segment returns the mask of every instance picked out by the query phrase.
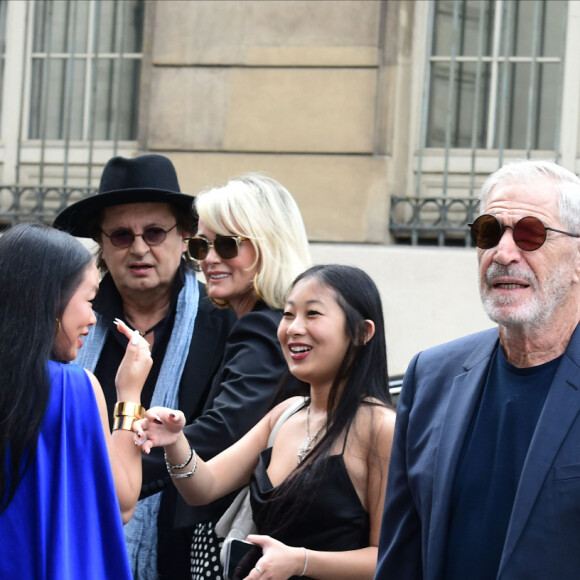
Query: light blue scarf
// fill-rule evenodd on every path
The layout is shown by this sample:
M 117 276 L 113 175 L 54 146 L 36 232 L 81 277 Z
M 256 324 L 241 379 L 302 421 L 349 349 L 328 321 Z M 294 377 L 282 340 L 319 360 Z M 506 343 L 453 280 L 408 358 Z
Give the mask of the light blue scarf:
M 188 354 L 199 303 L 199 289 L 195 273 L 189 270 L 185 273 L 185 283 L 178 297 L 174 326 L 159 373 L 150 406 L 161 406 L 177 408 L 178 402 L 178 388 Z M 157 576 L 157 522 L 161 497 L 161 493 L 157 493 L 138 502 L 131 520 L 124 527 L 128 551 L 135 580 L 155 580 Z M 92 329 L 74 363 L 79 364 L 92 371 L 95 369 L 108 333 L 107 325 L 101 316 L 97 314 L 97 323 Z

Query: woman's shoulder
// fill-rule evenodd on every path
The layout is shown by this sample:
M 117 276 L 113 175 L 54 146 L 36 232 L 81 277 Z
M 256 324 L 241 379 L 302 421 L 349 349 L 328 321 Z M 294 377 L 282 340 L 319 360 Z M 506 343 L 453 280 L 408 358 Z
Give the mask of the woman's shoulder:
M 49 369 L 51 385 L 51 399 L 55 405 L 73 409 L 73 413 L 79 410 L 79 405 L 93 405 L 95 402 L 95 384 L 97 380 L 92 373 L 80 365 L 61 363 L 53 361 L 49 361 Z M 87 407 L 82 407 L 85 412 L 89 412 Z
M 308 397 L 299 396 L 295 396 L 284 400 L 275 406 L 269 411 L 270 426 L 272 429 L 279 420 L 286 420 L 306 406 L 308 401 Z
M 394 414 L 395 412 L 392 406 L 388 403 L 376 397 L 368 396 L 363 398 L 361 403 L 359 407 L 359 411 L 380 410 L 380 412 L 388 414 Z
M 256 307 L 251 311 L 238 318 L 234 323 L 231 330 L 230 337 L 235 337 L 239 334 L 257 334 L 261 335 L 265 334 L 271 336 L 277 340 L 277 329 L 283 314 L 280 310 L 272 309 L 260 302 L 261 307 Z
M 396 411 L 381 400 L 368 396 L 358 408 L 355 418 L 356 426 L 362 428 L 357 431 L 366 431 L 371 439 L 382 436 L 387 435 L 392 438 L 394 431 L 396 416 Z
M 239 322 L 246 321 L 244 322 L 259 320 L 267 320 L 274 321 L 277 325 L 282 317 L 282 310 L 268 306 L 265 302 L 259 300 L 254 306 L 251 311 L 245 314 L 238 319 Z
M 307 405 L 308 401 L 308 397 L 300 396 L 294 396 L 286 399 L 276 405 L 270 412 L 276 421 L 283 413 L 289 413 L 296 412 Z
M 92 376 L 92 373 L 80 365 L 73 363 L 66 363 L 49 360 L 48 363 L 48 368 L 52 378 L 58 377 L 62 380 L 78 379 L 83 380 L 88 376 Z

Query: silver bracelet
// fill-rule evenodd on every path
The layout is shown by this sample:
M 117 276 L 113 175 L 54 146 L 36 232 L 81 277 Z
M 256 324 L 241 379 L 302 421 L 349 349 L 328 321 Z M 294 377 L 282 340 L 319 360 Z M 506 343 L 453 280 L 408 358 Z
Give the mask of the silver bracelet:
M 306 572 L 308 563 L 308 554 L 307 549 L 303 547 L 303 548 L 305 555 L 305 560 L 303 569 L 301 574 L 300 575 L 300 576 L 304 576 Z
M 172 470 L 176 470 L 183 469 L 190 462 L 192 458 L 194 453 L 193 449 L 189 443 L 190 447 L 190 453 L 187 459 L 184 463 L 177 465 L 171 465 L 168 460 L 165 452 L 164 450 L 164 455 L 165 461 L 168 471 Z
M 196 452 L 192 450 L 192 454 L 194 458 L 194 463 L 192 468 L 189 472 L 181 473 L 174 473 L 168 469 L 169 474 L 171 478 L 176 479 L 182 479 L 192 477 L 195 473 L 197 468 L 198 462 L 198 457 Z

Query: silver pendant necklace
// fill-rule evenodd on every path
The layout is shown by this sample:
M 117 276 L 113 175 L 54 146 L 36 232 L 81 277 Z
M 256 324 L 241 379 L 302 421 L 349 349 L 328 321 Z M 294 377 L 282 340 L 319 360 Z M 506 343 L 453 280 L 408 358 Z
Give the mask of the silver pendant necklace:
M 306 413 L 306 429 L 305 444 L 300 447 L 298 451 L 297 458 L 297 463 L 299 466 L 307 454 L 311 451 L 313 444 L 322 430 L 326 426 L 323 424 L 313 436 L 310 436 L 309 425 L 310 405 L 308 405 Z

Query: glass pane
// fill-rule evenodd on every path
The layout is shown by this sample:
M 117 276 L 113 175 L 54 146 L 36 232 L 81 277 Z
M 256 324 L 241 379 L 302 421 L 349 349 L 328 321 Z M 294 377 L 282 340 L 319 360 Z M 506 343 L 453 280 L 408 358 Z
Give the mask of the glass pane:
M 117 34 L 117 16 L 119 4 L 117 1 L 110 1 L 106 2 L 98 2 L 96 18 L 98 21 L 98 31 L 97 42 L 98 52 L 102 53 L 114 51 L 115 41 Z
M 450 56 L 453 52 L 453 28 L 454 10 L 458 9 L 458 29 L 455 41 L 455 54 L 459 56 L 478 56 L 478 48 L 479 29 L 481 17 L 481 10 L 483 10 L 483 34 L 482 53 L 485 57 L 491 53 L 494 10 L 495 4 L 493 0 L 437 0 L 435 10 L 435 20 L 434 25 L 432 54 L 436 56 Z
M 509 46 L 509 55 L 533 57 L 533 39 L 537 34 L 537 56 L 562 57 L 562 40 L 564 36 L 566 27 L 566 14 L 567 8 L 565 0 L 519 0 L 515 2 L 504 2 L 501 53 L 504 57 Z M 536 30 L 533 29 L 537 18 Z
M 531 131 L 531 149 L 553 150 L 555 146 L 556 129 L 559 122 L 559 111 L 557 107 L 561 88 L 561 64 L 547 64 L 537 65 L 534 90 L 535 98 L 531 112 L 528 101 L 528 88 L 531 81 L 532 66 L 528 63 L 518 63 L 510 65 L 510 79 L 505 106 L 506 118 L 504 147 L 511 149 L 526 149 L 528 132 Z M 498 95 L 497 109 L 498 113 L 498 128 L 502 120 L 501 110 L 502 104 Z M 499 130 L 497 130 L 495 147 L 500 147 Z
M 33 61 L 32 76 L 31 115 L 29 137 L 33 139 L 81 139 L 85 84 L 85 60 L 75 60 L 74 67 L 71 72 L 69 60 L 59 59 L 36 59 Z
M 98 62 L 98 72 L 94 135 L 94 139 L 111 140 L 117 138 L 125 140 L 133 140 L 137 138 L 138 113 L 138 88 L 141 69 L 141 61 L 125 59 L 122 66 L 122 75 L 117 60 L 103 59 Z
M 122 56 L 127 53 L 140 53 L 142 48 L 144 5 L 143 0 L 72 1 L 39 1 L 35 6 L 34 44 L 37 54 L 32 63 L 32 81 L 29 137 L 35 139 L 82 139 L 133 140 L 137 137 L 139 90 L 141 63 L 140 59 L 127 59 Z M 98 56 L 108 52 L 106 59 Z M 92 37 L 94 45 L 87 45 Z M 75 56 L 73 62 L 67 54 Z M 81 50 L 81 36 L 84 43 Z
M 51 103 L 55 109 L 57 104 L 62 101 L 62 95 L 59 90 L 61 84 L 59 83 L 55 86 L 53 81 L 51 88 L 51 77 L 54 81 L 55 75 L 55 69 L 59 69 L 56 74 L 62 76 L 64 68 L 62 62 L 42 59 L 34 59 L 32 65 L 31 113 L 29 134 L 30 138 L 45 138 L 49 136 L 51 132 L 49 128 L 48 115 L 48 104 Z M 52 138 L 55 138 L 54 133 Z
M 65 0 L 58 0 L 48 1 L 42 0 L 35 3 L 34 24 L 33 51 L 43 53 L 64 53 L 72 51 L 74 46 L 74 52 L 86 52 L 88 36 L 88 17 L 90 5 L 89 0 L 79 0 L 72 2 Z
M 453 102 L 451 114 L 449 118 L 449 138 L 451 147 L 459 147 L 472 148 L 473 120 L 476 116 L 476 147 L 485 147 L 488 115 L 485 97 L 489 91 L 490 65 L 485 63 L 481 65 L 481 77 L 479 83 L 478 111 L 475 110 L 476 100 L 475 89 L 476 91 L 477 67 L 476 63 L 456 63 L 453 87 Z M 450 67 L 448 63 L 434 63 L 432 66 L 431 95 L 427 140 L 427 147 L 444 147 L 446 143 L 446 135 L 448 119 L 448 99 Z
M 74 64 L 74 69 L 71 76 L 68 66 L 65 76 L 66 96 L 66 100 L 63 104 L 63 114 L 62 112 L 63 126 L 59 138 L 79 140 L 83 138 L 83 121 L 85 94 L 86 61 L 83 59 L 75 59 Z
M 0 0 L 0 122 L 2 117 L 2 101 L 4 80 L 5 58 L 6 29 L 6 20 L 7 0 Z M 0 136 L 2 128 L 0 124 Z
M 493 7 L 489 2 L 470 1 L 438 0 L 435 13 L 433 51 L 440 57 L 451 57 L 453 49 L 460 56 L 477 56 L 478 9 L 484 7 L 483 27 L 487 36 L 483 53 L 491 57 L 490 63 L 482 63 L 482 77 L 480 81 L 479 111 L 474 111 L 476 64 L 455 61 L 452 89 L 452 106 L 449 107 L 449 76 L 451 68 L 450 58 L 443 62 L 431 62 L 430 95 L 426 145 L 432 147 L 471 147 L 473 142 L 479 147 L 486 147 L 488 139 L 493 138 L 493 147 L 554 150 L 559 122 L 563 67 L 561 63 L 536 63 L 535 73 L 532 80 L 532 52 L 535 41 L 537 57 L 547 56 L 562 60 L 566 27 L 566 2 L 562 0 L 505 0 L 496 4 L 501 7 L 501 23 L 500 54 L 492 54 L 491 49 L 494 45 Z M 530 59 L 525 62 L 510 65 L 507 81 L 503 78 L 505 67 L 505 53 L 509 45 L 509 54 Z M 453 39 L 453 10 L 459 15 L 457 38 Z M 488 122 L 493 123 L 493 136 L 487 136 Z M 473 118 L 476 118 L 476 136 L 472 140 Z M 535 96 L 530 110 L 530 87 Z
M 139 0 L 110 0 L 106 2 L 99 2 L 97 18 L 99 19 L 98 44 L 98 49 L 100 53 L 107 52 L 140 53 L 142 49 L 142 42 L 144 9 L 143 2 Z M 122 26 L 123 30 L 118 29 Z
M 537 114 L 537 139 L 533 148 L 540 149 L 553 150 L 559 147 L 555 142 L 557 128 L 560 122 L 560 95 L 562 91 L 562 75 L 563 73 L 561 64 L 543 64 L 540 68 L 540 74 L 538 78 Z
M 0 0 L 0 55 L 3 57 L 5 53 L 6 33 L 6 18 L 7 4 L 7 0 Z
M 546 8 L 542 22 L 542 39 L 539 54 L 543 56 L 559 57 L 563 59 L 563 40 L 565 37 L 567 22 L 567 2 L 564 0 L 549 1 L 551 2 L 543 1 Z

